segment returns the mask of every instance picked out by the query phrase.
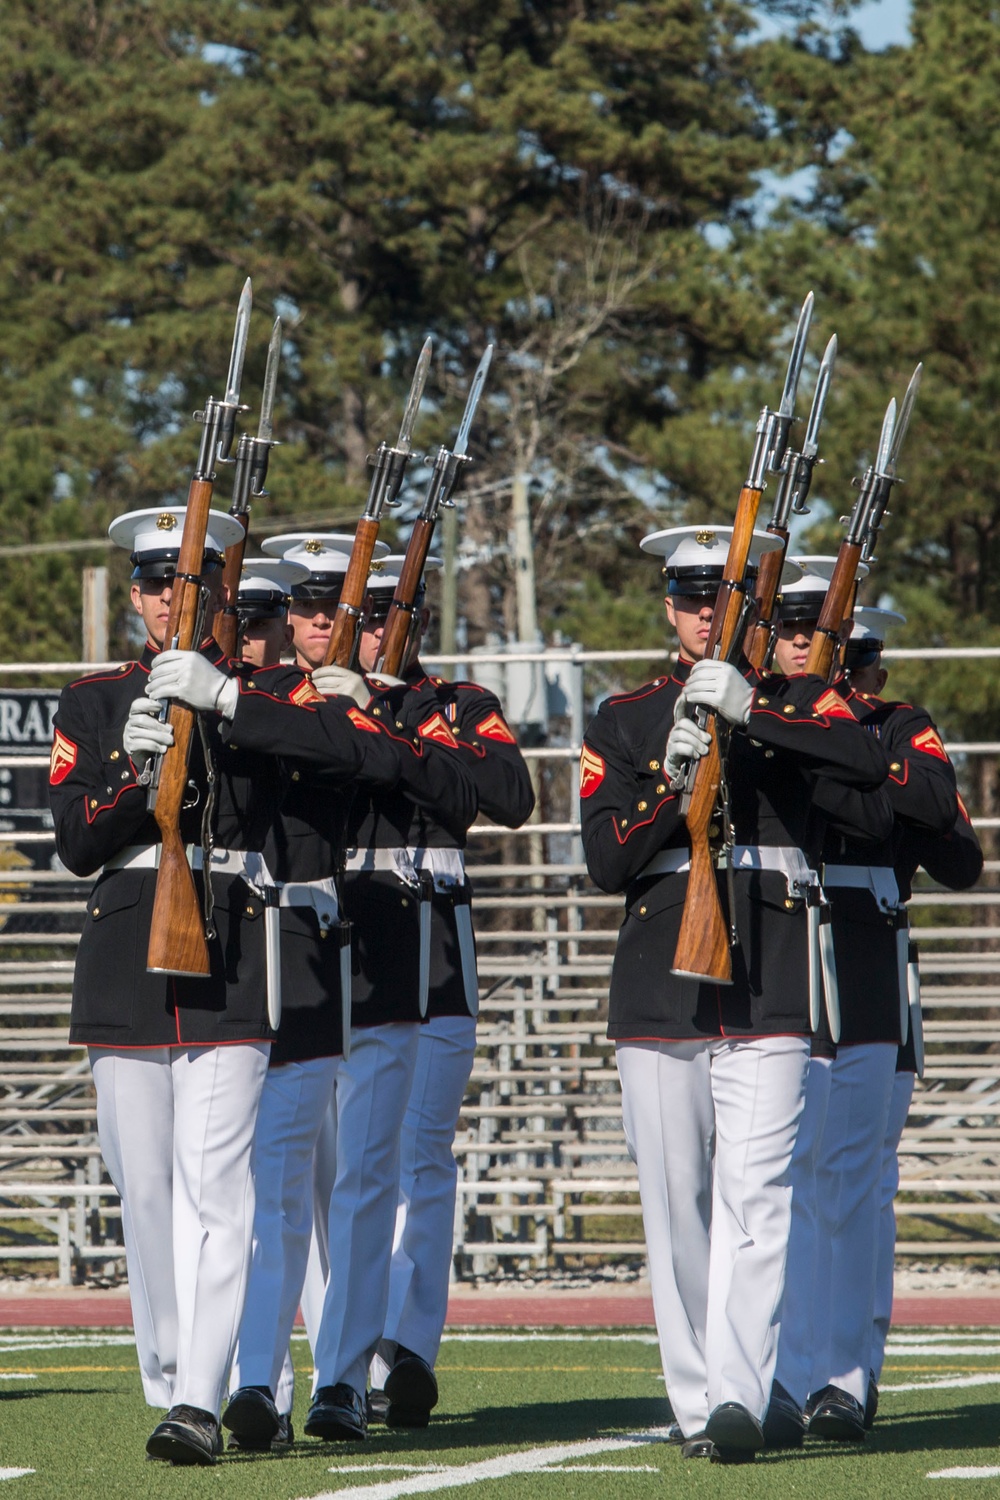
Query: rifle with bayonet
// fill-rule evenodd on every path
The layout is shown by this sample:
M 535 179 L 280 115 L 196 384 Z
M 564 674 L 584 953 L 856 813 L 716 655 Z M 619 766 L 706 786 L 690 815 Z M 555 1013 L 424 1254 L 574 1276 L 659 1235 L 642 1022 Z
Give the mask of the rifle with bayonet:
M 398 506 L 398 495 L 411 454 L 412 432 L 431 361 L 432 342 L 429 337 L 424 343 L 411 384 L 395 446 L 383 441 L 369 460 L 374 470 L 364 512 L 356 530 L 349 564 L 342 586 L 323 663 L 353 668 L 357 654 L 364 599 L 384 506 Z
M 199 898 L 180 832 L 180 817 L 187 791 L 188 761 L 195 711 L 177 702 L 172 702 L 165 716 L 173 728 L 173 743 L 160 759 L 151 781 L 149 799 L 162 839 L 147 958 L 149 971 L 204 976 L 211 972 Z M 240 298 L 224 399 L 210 398 L 194 418 L 203 425 L 198 461 L 190 484 L 164 642 L 171 649 L 197 649 L 203 636 L 205 600 L 202 578 L 206 537 L 217 463 L 228 460 L 238 413 L 247 409 L 240 404 L 240 389 L 252 301 L 251 284 L 247 278 Z
M 789 538 L 789 524 L 793 514 L 804 515 L 809 513 L 805 501 L 809 493 L 813 470 L 818 461 L 818 437 L 837 353 L 837 338 L 834 334 L 828 342 L 820 367 L 801 452 L 787 452 L 777 488 L 772 516 L 766 531 L 780 540 L 782 547 L 766 553 L 761 557 L 755 588 L 756 619 L 748 634 L 743 652 L 751 665 L 760 670 L 768 669 L 773 653 L 777 624 L 775 606 Z
M 691 845 L 690 867 L 672 973 L 726 984 L 732 982 L 730 947 L 735 940 L 735 928 L 725 926 L 708 830 L 716 820 L 722 782 L 723 759 L 715 713 L 699 710 L 695 719 L 712 737 L 706 755 L 690 765 L 683 784 L 680 810 L 686 821 Z M 811 291 L 802 304 L 780 404 L 776 413 L 764 406 L 758 421 L 752 458 L 739 498 L 733 531 L 705 652 L 705 659 L 734 660 L 739 654 L 752 606 L 746 591 L 746 575 L 755 524 L 768 473 L 780 472 L 784 464 L 814 299 Z M 722 807 L 729 846 L 729 809 Z
M 898 415 L 895 398 L 890 400 L 885 413 L 876 457 L 860 481 L 858 496 L 850 516 L 841 518 L 848 526 L 841 544 L 806 662 L 806 672 L 831 680 L 838 662 L 842 625 L 852 616 L 857 589 L 857 571 L 859 562 L 870 564 L 875 561 L 875 549 L 893 484 L 899 483 L 896 468 L 910 422 L 922 375 L 922 364 L 918 364 L 911 378 Z
M 460 468 L 471 461 L 467 454 L 468 440 L 493 353 L 493 346 L 488 344 L 474 375 L 463 416 L 453 448 L 440 447 L 432 462 L 432 473 L 424 503 L 414 523 L 384 629 L 374 675 L 396 676 L 402 668 L 414 624 L 414 608 L 439 511 L 443 507 L 451 508 L 455 503 L 451 498 Z
M 280 317 L 275 319 L 268 349 L 257 437 L 242 432 L 236 447 L 232 501 L 229 514 L 243 527 L 242 539 L 226 548 L 223 579 L 227 592 L 227 601 L 214 617 L 212 634 L 227 657 L 236 656 L 239 644 L 238 595 L 249 526 L 251 500 L 268 495 L 265 487 L 271 449 L 278 444 L 273 438 L 273 414 L 277 377 L 281 351 L 282 327 Z

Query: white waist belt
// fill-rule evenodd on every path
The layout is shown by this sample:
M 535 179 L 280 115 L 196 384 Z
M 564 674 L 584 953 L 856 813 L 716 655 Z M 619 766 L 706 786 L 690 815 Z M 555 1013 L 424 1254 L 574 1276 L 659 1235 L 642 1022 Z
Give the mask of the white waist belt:
M 331 877 L 305 882 L 287 882 L 279 884 L 280 894 L 279 903 L 280 907 L 301 907 L 314 909 L 323 927 L 328 926 L 339 920 L 339 905 L 335 882 Z
M 825 865 L 822 884 L 829 888 L 843 887 L 869 890 L 882 909 L 886 910 L 895 909 L 899 904 L 899 893 L 894 871 L 891 867 L 852 865 Z
M 211 853 L 210 869 L 217 872 L 244 876 L 255 883 L 272 884 L 261 853 L 222 849 L 213 849 Z M 104 870 L 123 869 L 159 869 L 162 844 L 140 846 L 126 846 L 104 864 Z M 201 870 L 204 864 L 203 849 L 198 845 L 185 845 L 185 854 L 191 869 Z
M 789 890 L 798 889 L 800 894 L 805 888 L 819 883 L 819 876 L 809 865 L 802 850 L 789 846 L 749 846 L 735 845 L 733 852 L 733 868 L 738 871 L 767 870 L 783 873 Z M 685 849 L 669 849 L 655 856 L 643 869 L 636 878 L 669 873 L 683 873 L 690 870 L 690 854 Z
M 435 888 L 440 891 L 465 883 L 465 860 L 463 851 L 453 847 L 418 847 L 351 849 L 347 851 L 345 869 L 350 873 L 388 872 L 396 875 L 405 882 L 412 885 L 419 884 L 419 876 L 424 870 L 432 875 Z

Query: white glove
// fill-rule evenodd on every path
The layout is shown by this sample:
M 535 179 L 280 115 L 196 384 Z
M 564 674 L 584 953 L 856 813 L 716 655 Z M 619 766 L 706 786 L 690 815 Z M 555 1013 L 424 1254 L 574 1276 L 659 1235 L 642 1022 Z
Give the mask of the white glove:
M 132 702 L 129 709 L 129 716 L 124 727 L 122 744 L 140 775 L 150 758 L 166 750 L 173 742 L 173 730 L 169 723 L 159 721 L 158 716 L 163 706 L 158 700 L 142 697 Z
M 360 708 L 366 708 L 369 702 L 371 695 L 364 678 L 361 674 L 336 665 L 329 665 L 313 669 L 312 680 L 315 687 L 326 696 L 350 696 Z
M 702 660 L 693 665 L 684 688 L 684 695 L 688 704 L 708 708 L 732 724 L 744 725 L 748 720 L 754 690 L 735 666 L 722 661 Z
M 668 779 L 672 784 L 678 780 L 687 763 L 701 758 L 707 753 L 711 743 L 711 738 L 708 732 L 702 729 L 689 718 L 681 718 L 674 726 L 667 739 L 664 766 Z
M 148 697 L 164 699 L 178 699 L 195 710 L 216 712 L 229 719 L 234 717 L 239 695 L 238 682 L 219 670 L 195 651 L 168 650 L 161 653 L 152 666 L 146 689 Z

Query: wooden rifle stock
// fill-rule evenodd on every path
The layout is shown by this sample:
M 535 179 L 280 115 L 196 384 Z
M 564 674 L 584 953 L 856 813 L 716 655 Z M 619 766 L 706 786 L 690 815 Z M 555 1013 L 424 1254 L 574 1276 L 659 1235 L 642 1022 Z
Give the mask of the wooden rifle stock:
M 173 702 L 167 715 L 174 732 L 174 741 L 162 757 L 154 814 L 162 840 L 146 966 L 152 971 L 207 976 L 211 969 L 203 925 L 201 906 L 180 833 L 180 818 L 187 784 L 189 749 L 195 718 L 194 710 Z M 213 488 L 211 481 L 196 477 L 190 484 L 185 524 L 177 563 L 164 645 L 187 649 L 196 649 L 204 548 Z
M 228 602 L 216 612 L 213 620 L 211 632 L 226 657 L 235 657 L 238 645 L 238 614 L 237 601 L 246 547 L 249 518 L 247 511 L 234 516 L 243 526 L 243 539 L 226 547 L 223 577 Z
M 335 664 L 345 668 L 352 667 L 356 655 L 362 609 L 380 524 L 377 519 L 362 517 L 357 526 L 348 569 L 344 579 L 324 659 L 323 665 Z
M 756 619 L 748 634 L 744 652 L 751 665 L 758 670 L 763 669 L 767 658 L 771 640 L 775 605 L 790 534 L 785 529 L 770 526 L 766 529 L 771 535 L 779 537 L 782 543 L 781 548 L 765 553 L 761 559 L 755 589 Z
M 691 865 L 672 972 L 724 984 L 732 982 L 729 940 L 723 917 L 709 840 L 709 829 L 716 807 L 721 778 L 721 764 L 715 715 L 709 713 L 704 726 L 712 737 L 709 752 L 698 761 L 684 811 L 691 843 Z M 704 659 L 732 659 L 740 644 L 738 634 L 744 615 L 742 586 L 763 488 L 745 485 L 741 491 L 729 550 Z
M 812 640 L 805 668 L 805 672 L 830 679 L 840 641 L 840 631 L 844 622 L 851 614 L 857 586 L 857 570 L 862 551 L 861 545 L 844 540 L 841 545 Z
M 380 644 L 377 672 L 389 676 L 398 676 L 402 668 L 413 625 L 414 604 L 419 588 L 434 531 L 435 518 L 418 517 L 414 523 Z

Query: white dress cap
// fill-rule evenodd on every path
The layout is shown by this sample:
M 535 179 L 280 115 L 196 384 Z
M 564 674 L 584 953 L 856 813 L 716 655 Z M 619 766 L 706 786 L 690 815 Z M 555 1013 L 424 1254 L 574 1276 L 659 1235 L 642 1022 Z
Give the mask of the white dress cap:
M 339 573 L 346 573 L 355 538 L 353 533 L 328 533 L 303 531 L 270 537 L 262 542 L 262 550 L 270 556 L 282 558 L 288 557 L 307 566 L 311 573 L 324 575 Z M 380 558 L 389 554 L 389 547 L 385 542 L 376 541 L 373 557 Z
M 885 642 L 887 631 L 906 623 L 906 616 L 896 611 L 869 606 L 862 606 L 855 609 L 850 640 L 850 645 L 869 643 L 880 646 Z
M 179 553 L 186 511 L 185 507 L 154 507 L 126 513 L 115 518 L 108 527 L 108 535 L 116 545 L 126 549 L 140 562 L 145 554 L 165 557 L 171 551 Z M 240 541 L 244 534 L 242 524 L 226 512 L 210 510 L 204 551 L 223 555 L 228 547 Z
M 403 565 L 406 557 L 400 554 L 390 554 L 380 558 L 375 559 L 367 581 L 367 590 L 382 592 L 390 589 L 394 591 L 399 582 Z M 442 558 L 428 555 L 424 565 L 424 573 L 435 571 L 443 567 Z
M 263 558 L 245 559 L 239 583 L 239 600 L 249 596 L 288 596 L 294 584 L 309 576 L 307 567 L 286 559 Z

